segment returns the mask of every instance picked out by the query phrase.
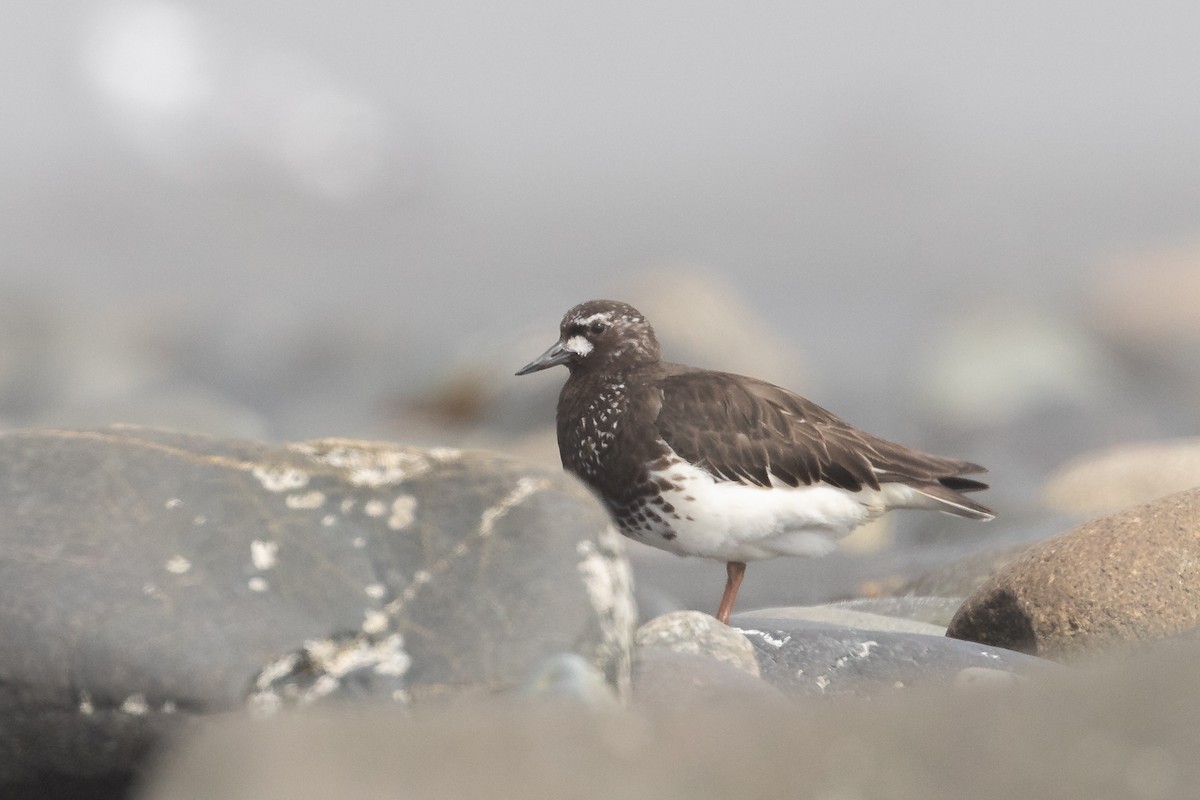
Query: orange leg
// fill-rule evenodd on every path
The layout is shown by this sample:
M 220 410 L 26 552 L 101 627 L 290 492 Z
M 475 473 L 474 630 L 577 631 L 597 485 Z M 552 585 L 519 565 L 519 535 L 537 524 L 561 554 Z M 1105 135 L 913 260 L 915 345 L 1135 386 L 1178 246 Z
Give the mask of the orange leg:
M 727 580 L 724 592 L 715 618 L 722 623 L 727 624 L 733 609 L 736 596 L 745 574 L 746 566 L 745 562 L 732 561 L 727 563 Z

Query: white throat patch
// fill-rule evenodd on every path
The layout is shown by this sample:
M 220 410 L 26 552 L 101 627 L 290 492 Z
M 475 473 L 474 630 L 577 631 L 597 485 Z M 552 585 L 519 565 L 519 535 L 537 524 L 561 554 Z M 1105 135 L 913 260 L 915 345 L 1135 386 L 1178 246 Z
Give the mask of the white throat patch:
M 580 356 L 587 356 L 593 349 L 592 343 L 583 336 L 573 336 L 565 342 L 565 348 Z

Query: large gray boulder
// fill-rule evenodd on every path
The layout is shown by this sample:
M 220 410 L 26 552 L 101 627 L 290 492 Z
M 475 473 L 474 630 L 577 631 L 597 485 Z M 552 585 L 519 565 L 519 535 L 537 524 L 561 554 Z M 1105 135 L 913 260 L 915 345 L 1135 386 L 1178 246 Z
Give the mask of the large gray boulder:
M 118 784 L 159 740 L 189 718 L 248 708 L 260 714 L 349 696 L 387 704 L 515 688 L 547 658 L 566 652 L 582 655 L 621 692 L 628 686 L 634 608 L 621 542 L 600 505 L 572 478 L 482 453 L 336 440 L 276 445 L 129 428 L 22 432 L 0 435 L 0 755 L 0 786 L 54 796 L 55 787 Z

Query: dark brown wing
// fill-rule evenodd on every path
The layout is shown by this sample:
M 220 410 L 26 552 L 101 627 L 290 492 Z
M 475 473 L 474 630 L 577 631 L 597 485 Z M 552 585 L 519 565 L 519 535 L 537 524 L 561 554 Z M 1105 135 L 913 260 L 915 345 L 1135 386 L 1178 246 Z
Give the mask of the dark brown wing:
M 724 480 L 762 486 L 770 485 L 768 474 L 791 486 L 823 482 L 852 491 L 879 487 L 881 482 L 902 482 L 917 486 L 933 484 L 958 492 L 987 488 L 985 484 L 958 476 L 987 471 L 976 464 L 929 455 L 860 431 L 816 404 L 777 386 L 733 374 L 704 371 L 689 371 L 666 375 L 658 382 L 662 392 L 662 406 L 655 423 L 659 434 L 679 455 Z

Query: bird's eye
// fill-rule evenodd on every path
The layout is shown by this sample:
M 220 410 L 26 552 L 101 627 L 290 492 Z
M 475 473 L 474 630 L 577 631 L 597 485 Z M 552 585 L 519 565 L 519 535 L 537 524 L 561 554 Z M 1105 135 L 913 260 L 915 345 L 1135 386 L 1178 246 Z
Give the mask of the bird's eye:
M 592 334 L 599 334 L 603 333 L 606 328 L 605 324 L 601 322 L 593 322 L 590 326 L 590 330 Z

